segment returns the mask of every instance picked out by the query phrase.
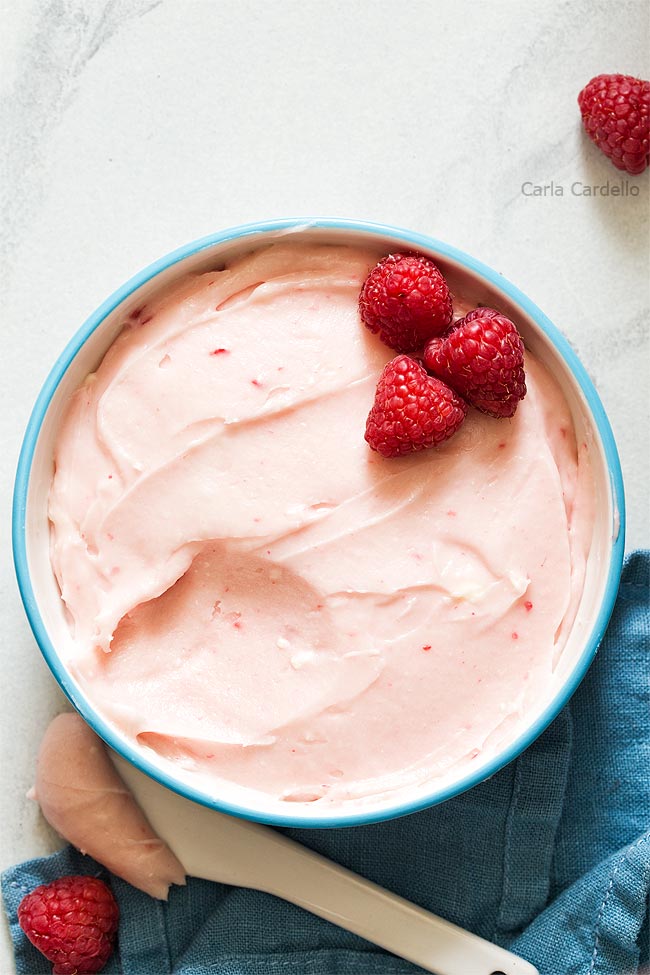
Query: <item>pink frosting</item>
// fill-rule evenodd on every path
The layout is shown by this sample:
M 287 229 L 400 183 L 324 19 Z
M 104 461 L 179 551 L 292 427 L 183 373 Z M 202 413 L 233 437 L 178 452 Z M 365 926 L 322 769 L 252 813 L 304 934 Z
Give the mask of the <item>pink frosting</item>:
M 527 354 L 528 394 L 513 420 L 496 420 L 471 410 L 460 432 L 441 448 L 389 461 L 370 451 L 362 438 L 378 375 L 392 352 L 360 325 L 356 305 L 361 284 L 378 254 L 345 248 L 281 242 L 237 260 L 223 270 L 189 276 L 134 311 L 98 369 L 75 394 L 58 438 L 50 508 L 53 564 L 76 638 L 70 667 L 100 711 L 127 735 L 209 781 L 215 790 L 224 779 L 286 800 L 343 803 L 427 783 L 461 763 L 470 763 L 513 734 L 547 691 L 579 602 L 592 527 L 591 472 L 585 445 L 577 445 L 569 408 L 557 384 L 541 364 Z
M 89 854 L 118 876 L 156 898 L 167 899 L 170 884 L 185 884 L 184 868 L 168 847 L 155 833 L 111 762 L 103 743 L 77 714 L 66 713 L 58 716 L 50 723 L 40 746 L 33 797 L 37 800 L 46 819 L 55 830 L 85 854 Z

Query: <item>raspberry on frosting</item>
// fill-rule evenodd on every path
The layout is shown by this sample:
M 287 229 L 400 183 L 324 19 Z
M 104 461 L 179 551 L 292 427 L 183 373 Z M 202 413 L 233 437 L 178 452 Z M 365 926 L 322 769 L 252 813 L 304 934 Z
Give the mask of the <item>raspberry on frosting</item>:
M 524 346 L 516 326 L 504 315 L 491 308 L 477 308 L 469 313 L 440 338 L 433 339 L 427 346 L 424 353 L 424 362 L 427 369 L 446 382 L 472 405 L 483 412 L 495 417 L 512 417 L 526 393 L 524 366 Z
M 360 314 L 365 325 L 374 333 L 378 333 L 384 343 L 399 352 L 411 352 L 421 348 L 428 339 L 443 332 L 452 321 L 452 298 L 446 281 L 434 262 L 422 255 L 397 253 L 385 257 L 372 269 L 363 286 L 359 301 Z
M 437 379 L 429 376 L 421 365 L 407 355 L 400 355 L 388 363 L 381 374 L 376 391 L 375 400 L 367 420 L 365 438 L 371 448 L 386 457 L 395 457 L 441 444 L 455 433 L 464 420 L 467 410 L 466 404 L 453 390 Z

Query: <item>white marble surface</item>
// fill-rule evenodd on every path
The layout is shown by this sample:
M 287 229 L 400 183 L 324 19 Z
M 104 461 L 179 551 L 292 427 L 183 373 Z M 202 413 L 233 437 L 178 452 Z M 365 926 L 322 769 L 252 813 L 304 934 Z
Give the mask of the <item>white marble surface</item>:
M 643 0 L 616 3 L 616 30 L 612 29 L 612 4 L 550 0 L 543 4 L 446 0 L 327 0 L 0 0 L 2 338 L 0 395 L 1 503 L 2 718 L 1 866 L 54 849 L 56 841 L 26 797 L 38 740 L 50 717 L 65 705 L 35 647 L 22 611 L 9 557 L 10 497 L 17 453 L 30 408 L 54 357 L 91 310 L 132 272 L 184 241 L 240 222 L 286 215 L 338 215 L 395 223 L 446 239 L 498 269 L 530 295 L 569 337 L 595 380 L 618 439 L 628 489 L 628 548 L 650 544 L 648 500 L 649 416 L 648 174 L 629 180 L 639 194 L 614 197 L 572 195 L 571 184 L 620 184 L 620 175 L 581 134 L 575 96 L 593 74 L 618 70 L 648 77 L 648 18 Z M 564 196 L 524 196 L 520 188 L 524 182 L 563 185 Z M 0 973 L 13 971 L 4 925 Z

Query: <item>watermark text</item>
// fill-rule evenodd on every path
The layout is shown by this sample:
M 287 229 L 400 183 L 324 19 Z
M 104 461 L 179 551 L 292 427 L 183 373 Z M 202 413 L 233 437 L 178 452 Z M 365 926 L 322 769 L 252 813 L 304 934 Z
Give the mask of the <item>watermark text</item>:
M 556 182 L 552 180 L 548 183 L 536 183 L 531 180 L 524 181 L 521 185 L 521 194 L 525 197 L 563 197 L 567 196 L 580 197 L 638 197 L 640 193 L 640 188 L 638 184 L 625 178 L 614 182 L 608 181 L 601 184 L 588 184 L 578 180 L 567 184 Z

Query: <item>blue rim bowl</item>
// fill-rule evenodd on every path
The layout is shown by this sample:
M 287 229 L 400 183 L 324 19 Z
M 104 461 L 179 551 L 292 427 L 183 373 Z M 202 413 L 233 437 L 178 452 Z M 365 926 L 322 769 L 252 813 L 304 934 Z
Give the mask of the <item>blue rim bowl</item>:
M 572 696 L 589 667 L 606 628 L 616 598 L 624 554 L 624 490 L 618 452 L 607 416 L 590 378 L 566 339 L 530 299 L 502 276 L 474 258 L 441 241 L 401 228 L 353 220 L 311 218 L 279 220 L 242 225 L 205 237 L 178 248 L 136 274 L 100 305 L 71 339 L 53 366 L 33 407 L 19 458 L 14 491 L 12 536 L 15 567 L 22 600 L 34 636 L 53 675 L 70 702 L 100 737 L 127 761 L 168 788 L 195 802 L 245 819 L 292 827 L 342 827 L 377 822 L 409 814 L 456 796 L 496 773 L 526 749 L 546 728 Z M 30 504 L 30 489 L 41 432 L 56 393 L 72 362 L 106 318 L 137 291 L 165 272 L 174 273 L 180 262 L 200 259 L 205 252 L 220 254 L 230 248 L 249 249 L 276 236 L 300 232 L 352 243 L 362 239 L 389 250 L 409 248 L 431 254 L 439 262 L 466 274 L 511 306 L 535 329 L 542 342 L 552 346 L 570 375 L 591 424 L 608 481 L 606 502 L 611 520 L 611 543 L 599 569 L 601 595 L 580 651 L 556 693 L 525 731 L 488 761 L 448 785 L 435 785 L 408 799 L 399 798 L 379 808 L 335 809 L 330 814 L 269 811 L 212 795 L 176 777 L 171 765 L 160 766 L 141 748 L 128 741 L 100 715 L 66 669 L 49 634 L 34 585 L 34 564 L 30 559 L 30 544 L 34 531 L 47 532 L 47 514 L 40 512 L 39 528 L 35 529 Z

